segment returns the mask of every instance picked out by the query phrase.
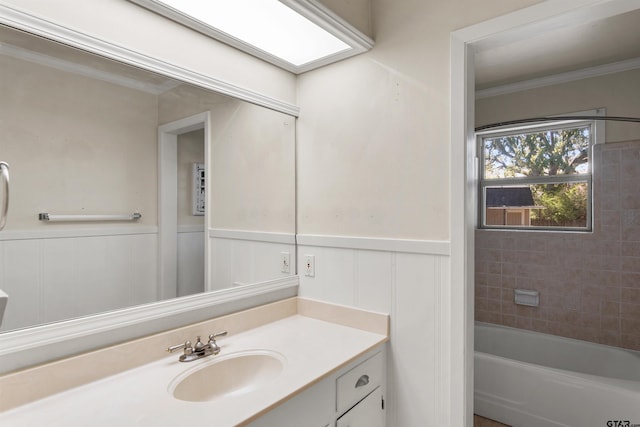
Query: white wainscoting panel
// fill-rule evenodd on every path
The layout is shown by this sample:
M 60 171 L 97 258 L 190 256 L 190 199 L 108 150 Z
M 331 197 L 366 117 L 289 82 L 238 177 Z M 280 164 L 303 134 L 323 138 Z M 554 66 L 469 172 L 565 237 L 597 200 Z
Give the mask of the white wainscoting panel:
M 201 231 L 181 231 L 179 227 L 177 239 L 178 250 L 177 271 L 177 294 L 179 297 L 197 293 L 204 292 L 205 282 L 205 265 L 204 260 L 205 238 L 204 230 L 201 226 Z
M 2 330 L 9 330 L 41 322 L 42 288 L 41 277 L 39 266 L 40 259 L 38 246 L 32 242 L 19 240 L 12 242 L 0 242 L 3 257 L 0 261 L 0 288 L 9 296 L 2 325 Z
M 306 297 L 376 311 L 391 313 L 391 335 L 388 362 L 387 426 L 415 427 L 434 426 L 439 425 L 442 405 L 446 398 L 442 398 L 441 391 L 447 389 L 448 375 L 441 373 L 440 358 L 443 351 L 441 337 L 441 293 L 449 284 L 449 242 L 426 242 L 418 244 L 414 241 L 408 246 L 405 241 L 386 239 L 367 239 L 330 236 L 309 236 L 299 235 L 298 240 L 298 270 L 300 278 L 299 296 Z M 315 277 L 305 277 L 305 255 L 315 255 Z M 338 242 L 339 247 L 332 247 L 332 242 Z M 350 239 L 353 248 L 347 249 Z
M 153 233 L 108 235 L 104 233 L 96 233 L 102 235 L 91 235 L 83 237 L 27 238 L 0 241 L 0 288 L 10 296 L 2 327 L 2 331 L 110 310 L 155 301 L 157 297 L 157 235 Z
M 254 283 L 262 282 L 295 274 L 296 257 L 295 242 L 295 235 L 286 233 L 268 233 L 237 230 L 229 230 L 209 229 L 210 270 L 211 284 L 210 290 L 222 289 Z M 281 271 L 281 252 L 288 252 L 290 256 L 289 274 Z

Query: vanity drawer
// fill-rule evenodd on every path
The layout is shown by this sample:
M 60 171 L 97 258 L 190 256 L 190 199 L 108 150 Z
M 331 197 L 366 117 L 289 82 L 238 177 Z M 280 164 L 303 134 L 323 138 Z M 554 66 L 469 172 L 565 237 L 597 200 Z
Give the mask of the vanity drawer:
M 337 379 L 337 410 L 340 414 L 349 409 L 382 383 L 384 370 L 382 353 L 378 353 L 355 367 Z

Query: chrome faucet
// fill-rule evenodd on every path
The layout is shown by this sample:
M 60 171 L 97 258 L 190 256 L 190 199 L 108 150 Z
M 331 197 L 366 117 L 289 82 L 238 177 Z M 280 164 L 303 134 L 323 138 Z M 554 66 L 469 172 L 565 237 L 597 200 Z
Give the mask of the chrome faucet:
M 200 336 L 197 336 L 197 340 L 194 346 L 188 339 L 185 343 L 166 348 L 168 352 L 173 352 L 182 349 L 184 350 L 183 354 L 179 357 L 179 362 L 188 362 L 212 355 L 218 355 L 221 349 L 215 339 L 221 336 L 226 336 L 228 332 L 226 330 L 209 335 L 209 340 L 207 344 L 202 343 Z

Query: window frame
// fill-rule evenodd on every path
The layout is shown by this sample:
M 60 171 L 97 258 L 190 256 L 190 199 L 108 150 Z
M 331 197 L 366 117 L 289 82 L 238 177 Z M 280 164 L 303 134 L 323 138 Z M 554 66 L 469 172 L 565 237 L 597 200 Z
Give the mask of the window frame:
M 486 229 L 534 231 L 581 232 L 593 232 L 593 147 L 598 142 L 600 130 L 596 119 L 591 120 L 568 120 L 548 121 L 520 126 L 513 126 L 482 131 L 476 133 L 478 172 L 478 229 Z M 532 133 L 583 127 L 590 127 L 587 171 L 581 174 L 527 177 L 486 178 L 484 140 L 487 139 L 525 133 Z M 519 187 L 536 184 L 560 184 L 581 183 L 586 182 L 587 188 L 586 227 L 578 227 L 511 225 L 486 225 L 487 210 L 486 203 L 486 188 Z

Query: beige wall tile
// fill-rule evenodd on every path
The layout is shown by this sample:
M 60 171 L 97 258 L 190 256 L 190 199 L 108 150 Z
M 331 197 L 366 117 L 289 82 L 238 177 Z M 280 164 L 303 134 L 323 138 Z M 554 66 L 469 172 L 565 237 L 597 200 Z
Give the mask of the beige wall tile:
M 594 175 L 594 233 L 547 233 L 477 230 L 476 269 L 482 272 L 475 277 L 482 287 L 477 296 L 483 300 L 476 306 L 481 312 L 475 318 L 496 323 L 640 350 L 640 280 L 640 194 L 637 190 L 637 184 L 640 180 L 640 141 L 604 145 L 596 147 L 594 155 L 595 169 L 602 173 Z M 513 287 L 540 291 L 540 307 L 534 308 L 516 305 L 513 301 Z M 501 272 L 496 271 L 495 259 L 501 259 Z

